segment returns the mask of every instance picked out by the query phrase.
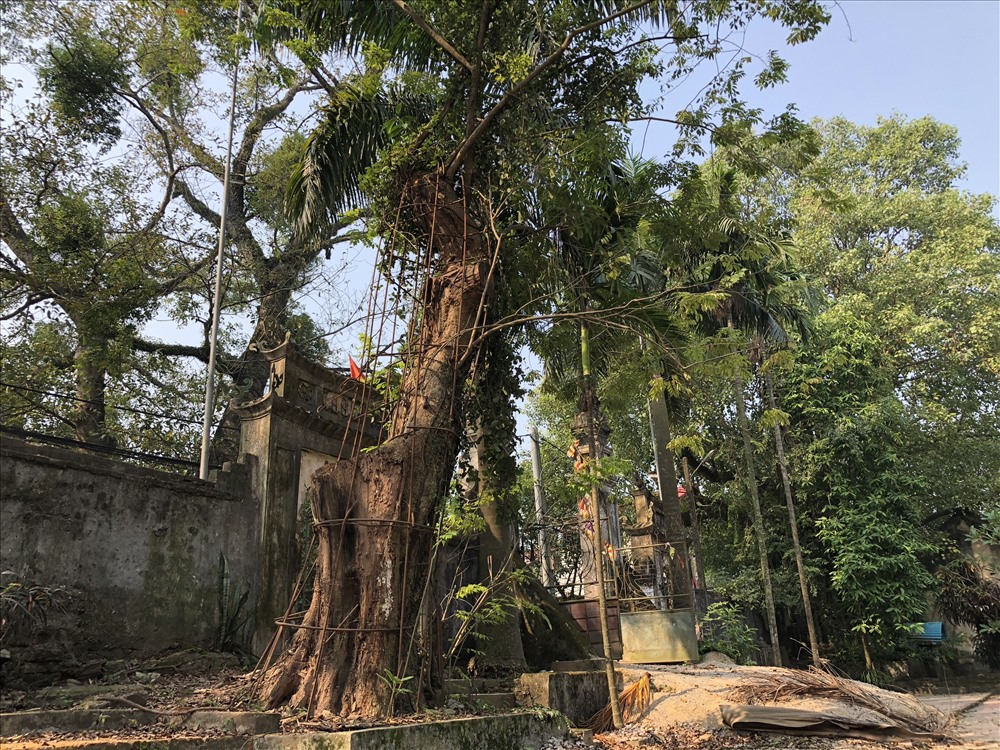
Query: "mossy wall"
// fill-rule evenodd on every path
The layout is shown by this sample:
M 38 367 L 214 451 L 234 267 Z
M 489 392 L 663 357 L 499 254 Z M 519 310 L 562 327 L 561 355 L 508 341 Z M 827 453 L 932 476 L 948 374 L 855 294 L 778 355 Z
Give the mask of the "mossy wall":
M 153 653 L 169 648 L 213 647 L 219 622 L 219 584 L 220 552 L 228 560 L 230 590 L 243 589 L 256 580 L 258 546 L 256 534 L 257 505 L 237 482 L 212 483 L 126 464 L 73 451 L 2 438 L 0 450 L 0 569 L 12 571 L 27 583 L 66 588 L 59 607 L 50 612 L 48 633 L 79 662 L 96 653 L 130 656 Z M 243 608 L 253 610 L 254 592 Z

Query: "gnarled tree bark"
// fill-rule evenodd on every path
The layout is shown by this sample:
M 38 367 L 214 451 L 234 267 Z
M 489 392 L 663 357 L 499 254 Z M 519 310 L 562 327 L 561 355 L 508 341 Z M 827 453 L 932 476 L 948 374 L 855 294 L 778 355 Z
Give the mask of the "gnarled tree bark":
M 404 215 L 429 244 L 436 270 L 425 284 L 421 318 L 415 322 L 398 402 L 394 407 L 387 439 L 372 451 L 328 464 L 314 475 L 315 500 L 313 511 L 319 543 L 313 601 L 286 651 L 261 679 L 260 696 L 270 707 L 286 701 L 315 715 L 325 713 L 373 717 L 393 711 L 393 696 L 387 681 L 370 679 L 373 674 L 402 677 L 414 668 L 408 657 L 410 637 L 414 634 L 432 541 L 430 531 L 437 502 L 452 478 L 461 427 L 460 395 L 466 372 L 467 350 L 478 333 L 485 305 L 491 296 L 488 243 L 454 190 L 431 172 L 410 180 L 402 196 Z

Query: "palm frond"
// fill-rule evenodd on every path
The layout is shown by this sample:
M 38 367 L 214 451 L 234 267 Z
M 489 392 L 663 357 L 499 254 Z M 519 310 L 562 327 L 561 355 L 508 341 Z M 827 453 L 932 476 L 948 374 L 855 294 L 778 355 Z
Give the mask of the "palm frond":
M 383 88 L 372 91 L 349 82 L 341 82 L 334 97 L 320 109 L 322 120 L 307 140 L 302 159 L 293 171 L 286 194 L 286 211 L 296 224 L 296 230 L 300 237 L 314 236 L 323 226 L 331 224 L 338 215 L 363 206 L 365 202 L 360 185 L 361 175 L 376 163 L 382 151 L 391 141 L 394 121 L 411 117 L 428 117 L 432 106 L 430 101 L 402 95 Z
M 623 723 L 628 724 L 638 721 L 650 706 L 652 689 L 651 676 L 647 671 L 638 681 L 622 692 L 619 696 L 619 703 L 621 708 Z M 605 707 L 592 716 L 584 726 L 596 733 L 602 733 L 607 732 L 614 728 L 610 703 Z
M 352 56 L 360 54 L 365 43 L 372 43 L 388 51 L 390 64 L 409 70 L 428 71 L 444 57 L 437 45 L 393 3 L 380 0 L 261 0 L 253 17 L 254 36 L 260 45 L 271 46 L 281 43 L 315 40 L 318 48 Z

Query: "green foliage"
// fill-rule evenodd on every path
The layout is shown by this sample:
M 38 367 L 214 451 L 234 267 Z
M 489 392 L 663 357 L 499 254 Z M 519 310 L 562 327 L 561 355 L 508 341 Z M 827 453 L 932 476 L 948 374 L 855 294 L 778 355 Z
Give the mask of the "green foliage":
M 329 352 L 323 333 L 296 305 L 296 293 L 321 252 L 327 252 L 357 215 L 342 216 L 334 230 L 309 243 L 294 237 L 283 211 L 284 189 L 304 147 L 304 135 L 281 136 L 285 111 L 319 86 L 304 67 L 250 53 L 246 34 L 235 34 L 238 1 L 172 0 L 160 3 L 96 0 L 82 4 L 23 3 L 4 16 L 5 59 L 34 72 L 40 81 L 2 136 L 5 158 L 0 164 L 4 268 L 0 276 L 2 315 L 12 318 L 13 345 L 3 348 L 5 376 L 31 372 L 33 386 L 64 397 L 9 391 L 0 392 L 6 422 L 71 436 L 83 429 L 82 406 L 90 403 L 91 438 L 187 458 L 197 455 L 198 394 L 204 391 L 204 363 L 209 348 L 199 340 L 167 341 L 168 356 L 147 339 L 147 324 L 155 317 L 201 333 L 210 303 L 212 257 L 217 241 L 216 190 L 221 187 L 223 164 L 213 124 L 221 111 L 218 82 L 230 79 L 233 63 L 240 62 L 228 259 L 218 369 L 230 377 L 220 382 L 219 401 L 261 395 L 267 371 L 255 349 L 276 346 L 287 332 L 321 363 Z M 18 65 L 4 66 L 0 92 L 18 84 L 7 77 Z M 62 352 L 54 352 L 53 322 L 58 322 Z M 320 285 L 312 293 L 331 300 Z M 32 360 L 44 365 L 32 374 Z
M 941 535 L 927 522 L 960 507 L 987 513 L 994 504 L 1000 478 L 996 320 L 1000 308 L 997 228 L 991 196 L 971 196 L 955 187 L 962 173 L 955 130 L 927 118 L 911 121 L 898 116 L 866 128 L 841 120 L 815 124 L 821 148 L 798 153 L 787 144 L 770 153 L 788 171 L 765 183 L 739 169 L 730 183 L 746 211 L 742 223 L 783 230 L 794 243 L 793 258 L 822 291 L 820 308 L 808 314 L 810 334 L 803 342 L 792 333 L 787 350 L 761 368 L 775 379 L 781 409 L 774 411 L 751 388 L 748 402 L 773 568 L 788 557 L 787 520 L 781 512 L 781 487 L 767 430 L 776 423 L 784 425 L 802 542 L 816 609 L 835 656 L 848 662 L 860 656 L 862 635 L 875 662 L 898 658 L 910 641 L 905 626 L 925 618 L 926 596 L 939 586 L 929 571 L 941 549 Z M 700 342 L 692 355 L 692 413 L 682 430 L 716 451 L 704 469 L 704 490 L 714 501 L 703 508 L 703 539 L 712 583 L 751 599 L 757 589 L 746 537 L 747 509 L 732 480 L 737 468 L 731 393 L 725 381 L 735 369 L 751 374 L 753 362 L 720 357 L 736 341 L 718 335 Z M 736 290 L 757 274 L 741 275 L 739 264 L 724 256 L 715 275 Z M 794 607 L 792 578 L 782 584 L 780 568 L 775 575 L 776 599 Z M 711 319 L 712 306 L 690 303 L 690 313 Z M 686 198 L 692 206 L 711 204 L 693 191 Z M 798 280 L 786 288 L 793 296 L 809 289 Z
M 3 571 L 0 575 L 0 644 L 6 644 L 23 639 L 40 628 L 44 627 L 50 610 L 62 607 L 65 596 L 65 588 L 60 586 L 47 586 L 34 583 L 28 583 L 12 571 Z
M 878 363 L 895 388 L 904 416 L 899 426 L 905 436 L 907 466 L 929 482 L 920 502 L 928 515 L 952 506 L 986 510 L 1000 489 L 1000 228 L 991 214 L 996 197 L 970 195 L 956 186 L 965 169 L 958 161 L 959 139 L 955 129 L 927 117 L 911 121 L 897 115 L 869 128 L 838 119 L 817 125 L 825 141 L 821 157 L 793 187 L 790 204 L 806 268 L 821 281 L 836 306 L 871 321 L 885 357 Z
M 489 627 L 502 624 L 520 616 L 520 612 L 530 613 L 552 626 L 542 609 L 518 593 L 518 587 L 524 585 L 534 574 L 526 568 L 506 569 L 492 572 L 480 582 L 467 584 L 452 592 L 442 606 L 442 610 L 445 614 L 452 612 L 460 625 L 445 655 L 448 665 L 453 667 L 455 658 L 462 652 L 469 637 L 474 634 L 481 643 L 488 639 Z
M 33 272 L 39 279 L 36 283 L 66 290 L 61 300 L 72 314 L 79 332 L 86 337 L 98 334 L 112 339 L 125 325 L 140 323 L 151 313 L 156 297 L 155 282 L 137 261 L 143 252 L 155 251 L 155 238 L 138 238 L 140 243 L 147 242 L 149 247 L 116 245 L 108 236 L 109 220 L 106 207 L 92 196 L 81 193 L 61 193 L 39 208 L 36 217 L 39 251 L 34 257 Z M 99 294 L 103 304 L 93 304 Z
M 122 132 L 119 122 L 123 107 L 116 90 L 122 86 L 125 80 L 124 63 L 116 48 L 87 29 L 82 29 L 70 33 L 68 37 L 48 47 L 48 59 L 38 69 L 40 85 L 52 96 L 55 110 L 66 120 L 67 124 L 85 137 L 108 148 L 120 138 Z
M 980 563 L 956 557 L 949 565 L 941 567 L 937 574 L 939 583 L 938 604 L 949 620 L 971 626 L 976 630 L 973 643 L 976 656 L 992 669 L 1000 669 L 1000 583 L 988 573 Z
M 413 690 L 409 685 L 414 678 L 414 675 L 398 675 L 388 669 L 385 669 L 376 675 L 381 683 L 388 689 L 388 693 L 384 715 L 389 718 L 395 714 L 397 700 L 401 697 L 412 694 Z
M 854 632 L 864 635 L 869 642 L 890 651 L 911 622 L 921 617 L 934 582 L 925 562 L 936 547 L 921 527 L 917 500 L 925 485 L 907 469 L 900 444 L 901 412 L 885 369 L 880 364 L 884 355 L 871 325 L 836 307 L 818 318 L 815 339 L 805 348 L 790 379 L 787 399 L 792 415 L 792 439 L 799 447 L 799 484 L 806 499 L 822 512 L 817 520 L 818 536 L 830 558 L 830 582 Z
M 749 665 L 755 663 L 752 658 L 759 650 L 752 629 L 747 625 L 742 612 L 735 604 L 727 602 L 716 602 L 709 606 L 700 621 L 703 635 L 698 652 L 702 654 L 712 651 L 716 651 L 727 655 L 738 664 Z

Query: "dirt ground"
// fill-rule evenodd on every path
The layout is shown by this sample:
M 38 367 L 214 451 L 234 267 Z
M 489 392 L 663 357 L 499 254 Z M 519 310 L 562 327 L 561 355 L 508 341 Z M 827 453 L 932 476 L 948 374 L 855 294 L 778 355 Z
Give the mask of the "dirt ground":
M 1000 750 L 1000 682 L 980 682 L 969 692 L 954 684 L 922 685 L 911 694 L 877 689 L 848 681 L 848 695 L 837 698 L 803 695 L 774 699 L 767 689 L 758 688 L 763 680 L 779 681 L 803 675 L 802 671 L 736 666 L 725 656 L 710 654 L 698 665 L 637 667 L 621 665 L 627 686 L 649 671 L 654 688 L 651 705 L 640 721 L 620 731 L 595 737 L 595 746 L 609 750 L 664 748 L 671 750 L 749 750 L 759 748 L 790 748 L 798 750 L 878 750 L 943 747 L 959 750 Z M 167 713 L 188 707 L 240 710 L 257 708 L 245 698 L 249 678 L 238 663 L 208 659 L 205 654 L 173 655 L 164 660 L 86 684 L 71 682 L 58 688 L 20 692 L 7 690 L 0 693 L 0 712 L 47 706 L 53 708 L 90 708 L 109 704 L 98 699 L 112 694 Z M 820 711 L 848 719 L 887 720 L 931 730 L 932 736 L 877 739 L 834 738 L 732 730 L 723 724 L 720 705 L 750 703 Z M 332 730 L 358 727 L 339 720 L 309 722 L 291 713 L 282 717 L 283 732 Z M 128 731 L 84 733 L 91 738 L 143 739 L 178 735 L 160 725 Z M 419 717 L 400 718 L 400 722 L 450 718 L 468 713 L 460 709 L 439 709 Z M 566 750 L 585 746 L 579 738 L 546 742 L 545 750 Z M 851 697 L 872 695 L 886 713 L 878 714 Z M 32 736 L 33 746 L 42 747 L 66 735 Z M 211 737 L 212 731 L 194 734 Z

